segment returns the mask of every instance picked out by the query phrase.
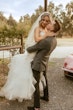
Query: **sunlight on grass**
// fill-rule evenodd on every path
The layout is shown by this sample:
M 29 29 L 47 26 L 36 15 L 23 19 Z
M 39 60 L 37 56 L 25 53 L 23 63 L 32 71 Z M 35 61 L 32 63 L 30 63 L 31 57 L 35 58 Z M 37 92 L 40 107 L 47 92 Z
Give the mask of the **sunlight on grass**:
M 48 62 L 48 65 L 51 66 L 55 65 L 55 62 Z
M 2 59 L 1 57 L 0 62 L 0 64 L 5 63 L 3 64 L 8 64 L 10 61 L 11 60 L 6 58 Z

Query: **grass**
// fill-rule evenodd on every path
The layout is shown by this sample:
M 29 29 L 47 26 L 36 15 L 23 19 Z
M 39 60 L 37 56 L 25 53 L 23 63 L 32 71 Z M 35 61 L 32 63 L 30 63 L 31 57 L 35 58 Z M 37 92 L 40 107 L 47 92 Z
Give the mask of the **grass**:
M 8 64 L 10 60 L 6 58 L 4 59 L 0 59 L 0 74 L 7 74 L 8 72 Z
M 50 62 L 52 61 L 48 62 L 48 65 L 51 66 L 55 65 L 55 62 Z
M 1 57 L 0 62 L 0 64 L 5 63 L 9 64 L 7 63 L 9 63 L 9 59 L 6 58 L 2 59 Z

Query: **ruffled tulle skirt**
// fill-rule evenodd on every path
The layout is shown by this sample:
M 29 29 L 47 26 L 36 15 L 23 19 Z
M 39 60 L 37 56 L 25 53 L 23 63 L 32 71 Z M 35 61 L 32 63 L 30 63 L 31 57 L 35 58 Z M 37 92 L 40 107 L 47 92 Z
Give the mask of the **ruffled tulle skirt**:
M 18 99 L 20 101 L 24 100 L 22 99 L 28 100 L 26 99 L 31 99 L 33 94 L 35 90 L 34 84 L 36 83 L 36 82 L 33 76 L 31 66 L 31 61 L 34 55 L 35 54 L 30 54 L 24 53 L 26 54 L 22 54 L 16 55 L 12 58 L 10 63 L 9 66 L 9 71 L 6 83 L 5 84 L 1 89 L 0 92 L 0 96 L 3 97 L 7 98 L 9 100 L 13 100 Z

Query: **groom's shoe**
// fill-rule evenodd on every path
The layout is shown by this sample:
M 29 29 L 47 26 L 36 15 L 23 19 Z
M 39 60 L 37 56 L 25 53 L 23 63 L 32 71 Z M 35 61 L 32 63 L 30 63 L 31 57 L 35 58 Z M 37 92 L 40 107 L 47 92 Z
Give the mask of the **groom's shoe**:
M 29 107 L 31 106 L 27 107 L 28 110 L 35 110 L 34 107 Z
M 41 96 L 40 99 L 48 102 L 49 100 L 49 98 L 47 97 Z

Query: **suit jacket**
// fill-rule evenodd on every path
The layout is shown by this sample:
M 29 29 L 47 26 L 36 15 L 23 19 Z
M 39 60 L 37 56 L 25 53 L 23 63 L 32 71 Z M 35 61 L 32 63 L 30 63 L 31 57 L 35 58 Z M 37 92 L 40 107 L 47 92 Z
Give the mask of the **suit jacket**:
M 35 56 L 32 62 L 32 69 L 36 70 L 37 71 L 41 71 L 39 72 L 44 71 L 45 71 L 47 67 L 48 60 L 51 53 L 55 48 L 57 44 L 57 40 L 56 40 L 55 36 L 51 36 L 53 37 L 48 37 L 42 40 L 33 46 L 27 48 L 27 50 L 29 53 L 37 51 Z

